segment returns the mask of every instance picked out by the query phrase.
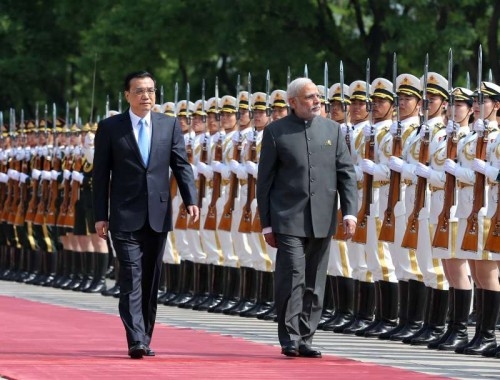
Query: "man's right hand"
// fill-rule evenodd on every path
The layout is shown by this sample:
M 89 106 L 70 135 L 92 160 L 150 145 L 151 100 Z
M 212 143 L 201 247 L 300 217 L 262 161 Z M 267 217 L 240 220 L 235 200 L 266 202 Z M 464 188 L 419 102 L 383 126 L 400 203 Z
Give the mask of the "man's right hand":
M 109 225 L 108 221 L 99 221 L 95 223 L 95 228 L 98 235 L 100 237 L 103 239 L 105 239 L 107 238 L 108 226 Z

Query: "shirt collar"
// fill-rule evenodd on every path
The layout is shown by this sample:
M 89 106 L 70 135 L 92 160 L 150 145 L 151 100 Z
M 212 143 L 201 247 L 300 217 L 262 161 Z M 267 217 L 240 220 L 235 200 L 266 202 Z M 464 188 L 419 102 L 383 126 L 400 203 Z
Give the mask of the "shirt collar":
M 142 118 L 136 115 L 129 109 L 129 114 L 131 119 L 132 125 L 135 129 L 137 127 L 140 120 L 143 119 L 145 120 L 147 126 L 151 126 L 151 112 L 147 112 L 149 113 L 144 117 Z

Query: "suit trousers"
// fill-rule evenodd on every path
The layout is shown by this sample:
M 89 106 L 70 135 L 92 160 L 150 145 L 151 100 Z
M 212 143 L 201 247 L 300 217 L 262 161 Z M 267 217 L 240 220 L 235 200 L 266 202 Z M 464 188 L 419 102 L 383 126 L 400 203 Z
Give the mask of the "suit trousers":
M 281 234 L 276 234 L 278 248 L 276 259 L 275 282 L 275 304 L 278 317 L 278 333 L 280 344 L 311 344 L 315 332 L 321 317 L 323 304 L 329 255 L 329 248 L 331 241 L 331 236 L 324 238 L 307 238 Z
M 112 241 L 120 264 L 119 281 L 120 289 L 119 312 L 126 331 L 126 335 L 129 346 L 134 342 L 141 342 L 149 345 L 153 332 L 157 308 L 157 295 L 160 281 L 162 258 L 167 237 L 167 232 L 158 233 L 151 229 L 150 224 L 147 222 L 140 230 L 131 232 L 111 231 Z

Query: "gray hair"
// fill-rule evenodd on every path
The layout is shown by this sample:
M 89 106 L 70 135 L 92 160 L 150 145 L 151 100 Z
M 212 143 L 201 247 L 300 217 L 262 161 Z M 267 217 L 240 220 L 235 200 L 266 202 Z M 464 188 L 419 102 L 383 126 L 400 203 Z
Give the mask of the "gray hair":
M 287 98 L 290 99 L 298 96 L 302 88 L 306 85 L 310 83 L 314 84 L 312 80 L 308 78 L 303 77 L 299 77 L 290 82 L 287 88 Z

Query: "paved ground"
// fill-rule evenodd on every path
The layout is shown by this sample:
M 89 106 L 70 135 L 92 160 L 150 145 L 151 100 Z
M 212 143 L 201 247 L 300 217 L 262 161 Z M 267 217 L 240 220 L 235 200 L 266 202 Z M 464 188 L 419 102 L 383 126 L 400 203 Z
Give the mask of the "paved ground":
M 318 331 L 313 344 L 327 354 L 331 354 L 356 360 L 407 369 L 424 373 L 439 375 L 459 379 L 500 379 L 500 359 L 492 359 L 431 350 L 421 347 L 410 346 L 397 342 L 390 342 L 322 331 Z M 268 321 L 194 311 L 160 305 L 158 311 L 157 322 L 179 327 L 187 327 L 241 338 L 270 345 L 275 345 L 278 353 L 276 324 Z M 117 299 L 94 294 L 88 294 L 3 281 L 0 281 L 0 295 L 10 296 L 57 305 L 117 315 Z M 472 327 L 469 331 L 471 338 L 473 334 Z M 500 333 L 496 336 L 500 340 Z

